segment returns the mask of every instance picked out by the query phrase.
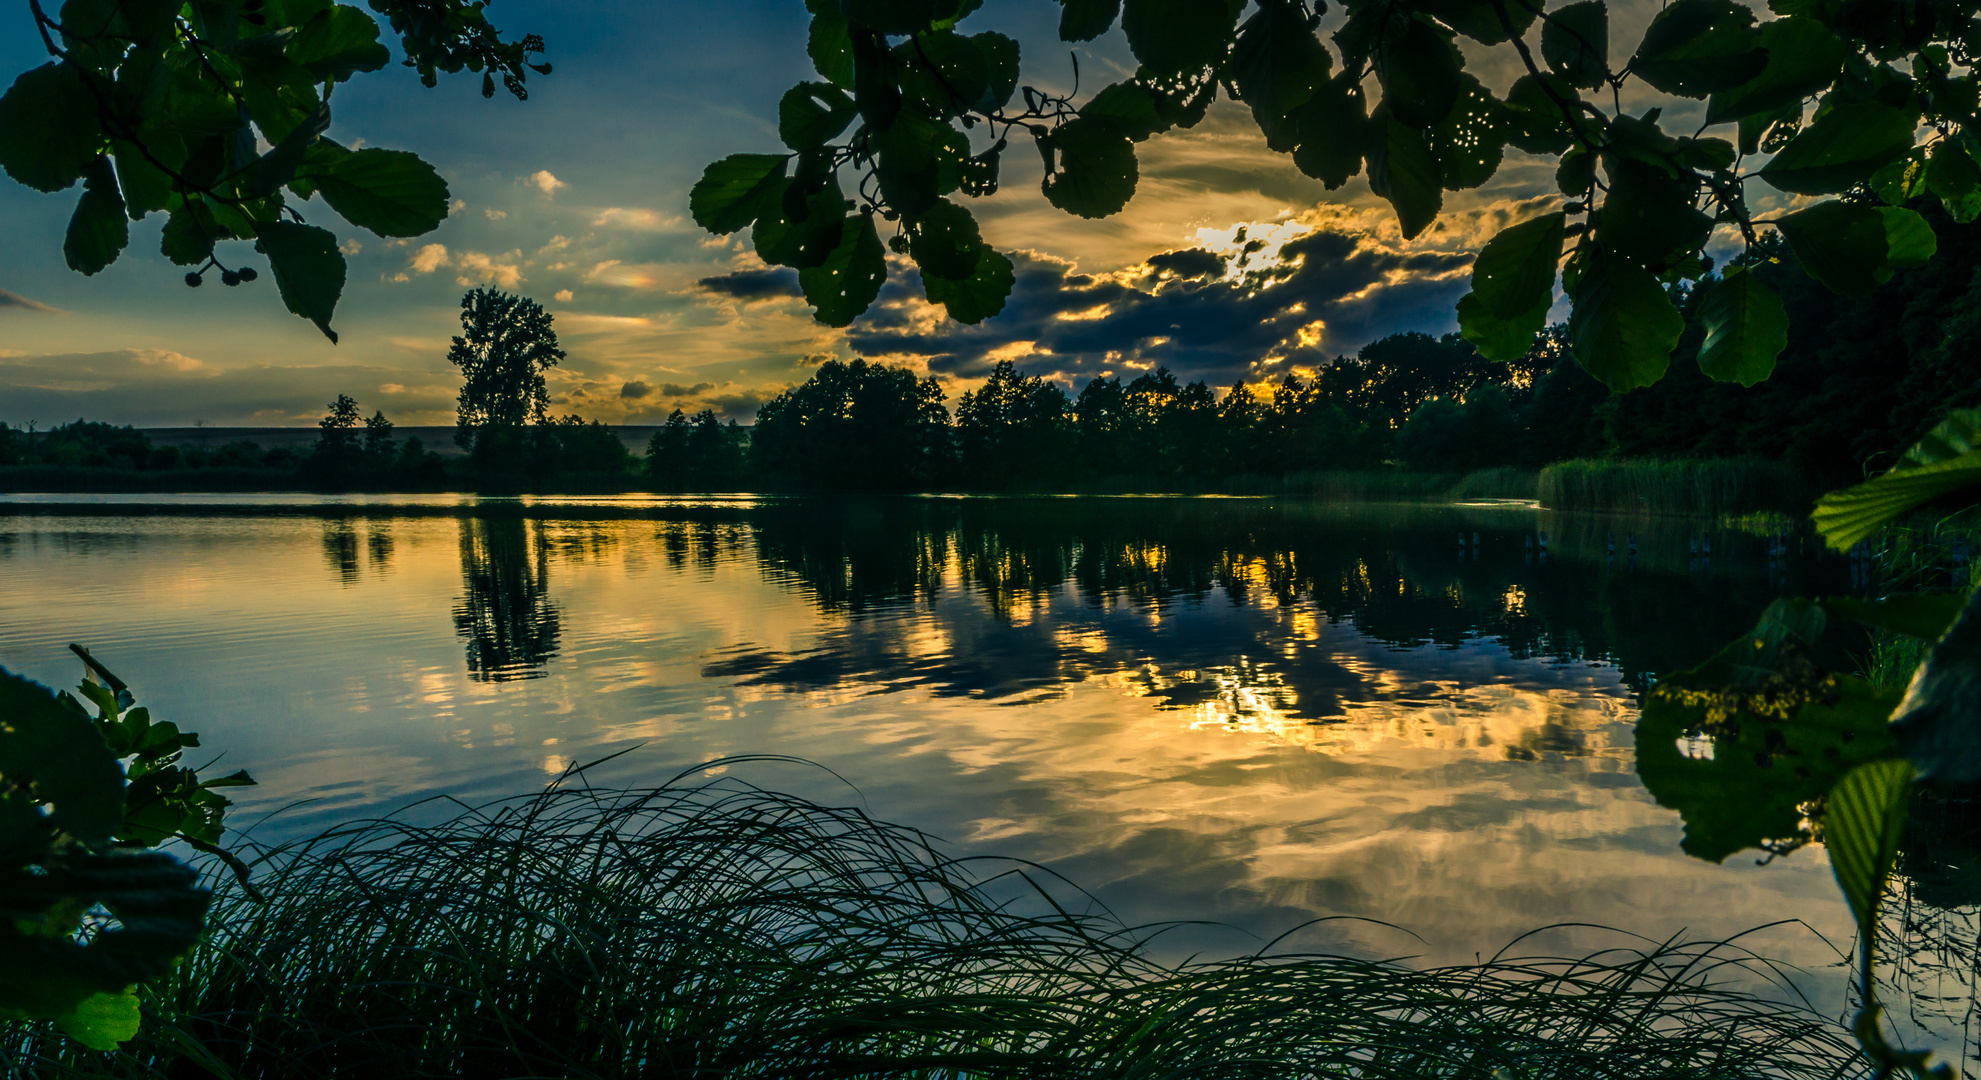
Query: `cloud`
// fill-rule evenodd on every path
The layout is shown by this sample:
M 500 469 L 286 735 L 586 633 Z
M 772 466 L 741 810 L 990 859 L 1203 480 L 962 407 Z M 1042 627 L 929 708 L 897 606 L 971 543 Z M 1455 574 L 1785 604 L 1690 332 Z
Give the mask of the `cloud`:
M 506 219 L 508 215 L 506 211 L 489 208 L 484 209 L 485 217 L 492 221 L 498 221 Z
M 704 400 L 719 414 L 736 418 L 753 420 L 758 409 L 780 391 L 774 388 L 765 390 L 748 390 L 711 396 Z
M 492 284 L 501 289 L 515 289 L 524 279 L 516 262 L 503 260 L 520 260 L 520 250 L 504 256 L 491 256 L 476 252 L 463 252 L 454 257 L 452 264 L 458 272 L 457 283 L 466 288 L 482 284 Z
M 49 313 L 63 313 L 62 310 L 4 289 L 0 289 L 0 309 L 10 308 Z
M 1212 252 L 1197 248 L 1162 253 L 1148 258 L 1147 263 L 1152 269 L 1179 279 L 1192 279 L 1217 276 L 1222 276 L 1225 270 L 1225 259 Z
M 553 194 L 558 190 L 570 185 L 560 180 L 547 170 L 540 170 L 528 178 L 528 182 L 547 195 Z
M 402 424 L 447 423 L 454 407 L 452 386 L 409 386 L 405 368 L 360 364 L 313 365 L 269 364 L 227 367 L 169 350 L 142 350 L 6 356 L 0 361 L 0 419 L 11 423 L 76 417 L 143 426 L 183 426 L 200 419 L 219 425 L 312 423 L 336 394 L 349 393 L 365 405 L 387 395 L 392 418 Z
M 651 209 L 611 207 L 604 210 L 595 216 L 591 223 L 594 228 L 609 228 L 638 231 L 657 231 L 678 225 L 682 220 L 678 215 L 664 214 Z
M 571 302 L 574 298 L 574 294 L 572 290 L 566 289 L 556 291 L 554 295 L 554 299 L 559 302 Z
M 802 295 L 797 283 L 795 272 L 781 268 L 762 270 L 744 270 L 699 279 L 695 284 L 700 289 L 709 294 L 750 301 Z
M 691 385 L 685 385 L 673 383 L 663 383 L 659 388 L 660 393 L 665 397 L 674 398 L 684 398 L 697 396 L 714 388 L 714 384 L 709 382 L 701 382 Z
M 432 273 L 438 268 L 448 265 L 449 255 L 447 248 L 440 243 L 431 243 L 420 248 L 410 260 L 410 267 L 414 272 L 422 274 Z
M 646 382 L 638 380 L 625 382 L 621 387 L 619 393 L 619 397 L 630 400 L 639 400 L 647 397 L 653 392 L 653 388 Z

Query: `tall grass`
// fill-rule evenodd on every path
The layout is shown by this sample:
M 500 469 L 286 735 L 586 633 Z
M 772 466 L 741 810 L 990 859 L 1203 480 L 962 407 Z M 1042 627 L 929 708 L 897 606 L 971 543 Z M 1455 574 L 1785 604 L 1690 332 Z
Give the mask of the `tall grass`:
M 149 1000 L 144 1034 L 116 1055 L 78 1051 L 34 1024 L 0 1028 L 14 1076 L 467 1077 L 902 1077 L 1381 1078 L 1830 1077 L 1860 1074 L 1842 1031 L 1799 1008 L 1727 989 L 1725 977 L 1771 972 L 1731 946 L 1653 944 L 1580 958 L 1503 955 L 1475 965 L 1429 969 L 1329 955 L 1259 955 L 1170 966 L 1149 958 L 1146 933 L 1129 931 L 1033 866 L 949 859 L 913 830 L 727 780 L 695 785 L 678 779 L 651 791 L 602 791 L 573 786 L 457 812 L 433 825 L 408 814 L 347 825 L 258 859 L 262 905 L 219 879 L 210 939 Z
M 1708 516 L 1737 515 L 1764 510 L 1803 515 L 1819 491 L 1810 479 L 1782 464 L 1753 459 L 1664 462 L 1612 462 L 1576 460 L 1548 466 L 1539 473 L 1538 498 L 1548 509 Z
M 1430 473 L 1390 470 L 1294 472 L 1278 475 L 1243 475 L 1226 478 L 1221 489 L 1230 494 L 1281 495 L 1343 501 L 1410 501 L 1455 498 L 1465 499 L 1494 498 L 1532 499 L 1535 493 L 1536 473 L 1516 468 L 1494 468 L 1465 473 Z

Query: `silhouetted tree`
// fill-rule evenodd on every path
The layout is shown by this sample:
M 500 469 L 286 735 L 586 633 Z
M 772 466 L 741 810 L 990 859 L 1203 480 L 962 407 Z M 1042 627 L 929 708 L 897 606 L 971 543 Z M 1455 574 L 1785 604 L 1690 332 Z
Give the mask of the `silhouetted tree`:
M 918 380 L 911 371 L 855 360 L 848 364 L 829 360 L 805 383 L 781 394 L 760 408 L 751 444 L 751 461 L 759 477 L 770 484 L 841 490 L 901 490 L 937 484 L 947 478 L 953 458 L 944 392 L 933 377 Z
M 458 396 L 456 441 L 484 466 L 516 469 L 530 446 L 519 434 L 524 425 L 541 422 L 547 414 L 548 394 L 544 373 L 564 359 L 549 314 L 533 300 L 481 286 L 463 296 L 461 318 L 464 334 L 453 338 L 448 360 L 462 371 L 463 384 Z
M 1003 488 L 1016 482 L 1064 480 L 1070 471 L 1068 457 L 1073 448 L 1071 403 L 1060 387 L 1040 377 L 1021 375 L 1009 360 L 998 362 L 983 386 L 960 397 L 956 414 L 956 434 L 961 478 L 972 486 Z

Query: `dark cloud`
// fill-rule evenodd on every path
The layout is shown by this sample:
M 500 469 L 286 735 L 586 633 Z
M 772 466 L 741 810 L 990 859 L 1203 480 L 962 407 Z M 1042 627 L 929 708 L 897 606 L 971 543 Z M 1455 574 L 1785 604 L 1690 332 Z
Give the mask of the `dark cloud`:
M 1223 275 L 1225 268 L 1224 258 L 1214 253 L 1201 249 L 1187 249 L 1162 253 L 1151 257 L 1146 262 L 1157 271 L 1181 279 L 1193 279 Z
M 697 280 L 697 286 L 707 293 L 749 301 L 801 295 L 794 271 L 778 268 L 765 270 L 739 271 Z
M 704 400 L 718 413 L 745 421 L 753 420 L 758 409 L 775 395 L 777 391 L 764 391 L 746 390 L 741 392 L 713 395 Z
M 925 357 L 932 372 L 972 377 L 988 372 L 996 355 L 1022 355 L 1025 370 L 1077 383 L 1106 371 L 1131 374 L 1142 366 L 1167 365 L 1181 378 L 1223 385 L 1270 376 L 1297 364 L 1314 365 L 1387 334 L 1411 329 L 1442 333 L 1454 326 L 1453 304 L 1469 285 L 1462 272 L 1472 260 L 1469 252 L 1399 251 L 1358 232 L 1318 230 L 1284 244 L 1278 261 L 1229 280 L 1205 274 L 1215 254 L 1201 251 L 1170 252 L 1149 260 L 1161 272 L 1141 275 L 1088 275 L 1057 259 L 1016 251 L 1016 285 L 1003 313 L 973 327 L 920 319 L 921 287 L 909 274 L 889 280 L 878 305 L 848 335 L 854 351 L 867 356 L 908 355 Z
M 713 389 L 714 384 L 709 382 L 702 382 L 691 385 L 686 385 L 671 383 L 663 383 L 659 389 L 661 394 L 666 397 L 677 398 L 692 397 Z
M 61 309 L 39 302 L 4 289 L 0 289 L 0 308 L 13 308 L 50 313 L 60 313 Z
M 623 399 L 636 400 L 649 396 L 652 392 L 653 388 L 645 382 L 640 380 L 632 380 L 623 384 L 618 395 Z

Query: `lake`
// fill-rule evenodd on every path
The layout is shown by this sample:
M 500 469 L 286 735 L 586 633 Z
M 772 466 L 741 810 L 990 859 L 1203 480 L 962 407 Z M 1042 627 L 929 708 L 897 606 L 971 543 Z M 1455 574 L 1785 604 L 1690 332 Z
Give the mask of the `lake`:
M 655 784 L 679 773 L 743 779 L 923 828 L 958 853 L 1013 856 L 1044 863 L 1132 921 L 1208 920 L 1165 939 L 1177 951 L 1240 952 L 1292 930 L 1291 945 L 1466 962 L 1539 927 L 1573 922 L 1662 937 L 1721 938 L 1792 919 L 1743 943 L 1810 969 L 1800 981 L 1827 1010 L 1841 1009 L 1851 922 L 1818 846 L 1767 861 L 1749 849 L 1716 864 L 1683 854 L 1681 815 L 1654 800 L 1635 771 L 1636 698 L 1655 674 L 1692 665 L 1747 628 L 1775 595 L 1847 591 L 1847 562 L 1724 527 L 1549 513 L 1526 505 L 1382 506 L 1232 498 L 544 499 L 250 495 L 165 497 L 21 496 L 0 500 L 0 664 L 58 686 L 80 677 L 67 643 L 85 643 L 160 716 L 202 733 L 205 753 L 255 774 L 232 819 L 271 841 L 444 793 L 472 802 L 531 790 L 576 763 L 630 750 L 593 770 L 595 784 Z M 1617 932 L 1575 927 L 1550 933 L 1549 950 L 1617 945 Z

